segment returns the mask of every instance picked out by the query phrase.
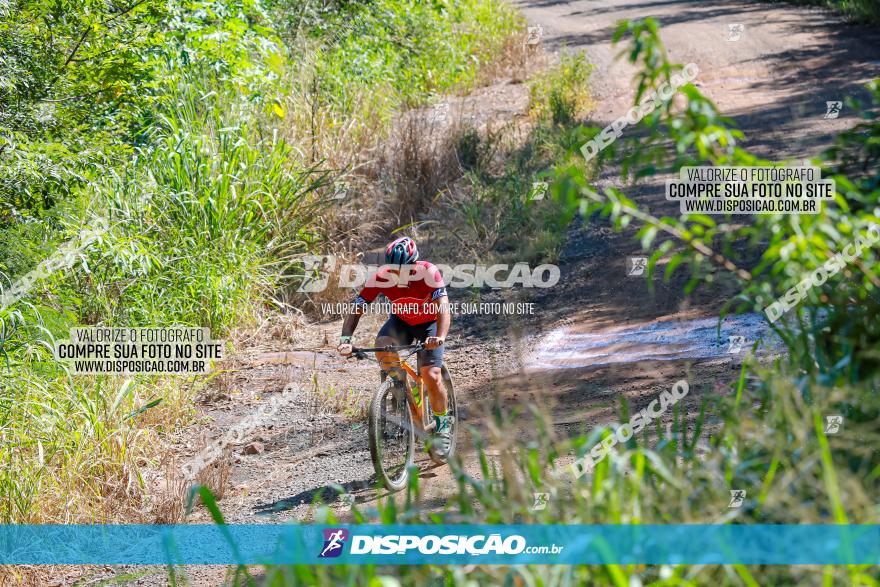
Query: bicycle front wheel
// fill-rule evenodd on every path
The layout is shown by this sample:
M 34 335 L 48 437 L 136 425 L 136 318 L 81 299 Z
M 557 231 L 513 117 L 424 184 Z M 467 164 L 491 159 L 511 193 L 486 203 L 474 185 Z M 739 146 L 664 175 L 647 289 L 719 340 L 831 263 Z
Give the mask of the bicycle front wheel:
M 405 392 L 393 386 L 393 381 L 389 376 L 380 385 L 371 402 L 369 413 L 369 440 L 372 460 L 378 481 L 391 491 L 398 491 L 404 488 L 408 482 L 409 468 L 413 463 L 414 455 L 414 431 L 412 419 Z

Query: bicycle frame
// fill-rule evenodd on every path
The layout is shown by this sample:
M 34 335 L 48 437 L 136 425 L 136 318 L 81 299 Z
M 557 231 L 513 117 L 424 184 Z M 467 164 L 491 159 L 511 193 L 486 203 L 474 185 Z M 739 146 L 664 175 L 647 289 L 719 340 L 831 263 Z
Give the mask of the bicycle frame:
M 405 386 L 406 392 L 410 401 L 410 410 L 413 416 L 415 424 L 424 432 L 429 432 L 435 427 L 435 423 L 428 413 L 427 389 L 425 388 L 423 378 L 419 376 L 409 364 L 401 360 L 400 365 L 414 380 L 419 387 L 420 392 L 422 396 L 421 410 L 417 410 L 415 399 L 410 386 Z
M 417 403 L 409 385 L 404 386 L 414 423 L 421 433 L 427 433 L 433 430 L 436 424 L 428 413 L 427 391 L 425 387 L 423 378 L 404 360 L 399 360 L 397 365 L 403 368 L 419 387 L 422 397 L 420 410 L 416 408 Z M 352 355 L 358 358 L 365 358 L 365 352 L 396 352 L 402 350 L 412 350 L 417 351 L 425 347 L 421 342 L 416 344 L 399 346 L 391 345 L 385 347 L 365 348 L 352 348 Z

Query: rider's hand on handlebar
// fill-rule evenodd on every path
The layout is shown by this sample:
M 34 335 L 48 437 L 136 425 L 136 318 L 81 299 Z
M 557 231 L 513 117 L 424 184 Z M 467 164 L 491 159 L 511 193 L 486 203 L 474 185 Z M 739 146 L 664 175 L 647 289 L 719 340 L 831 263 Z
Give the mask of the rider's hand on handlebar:
M 444 342 L 445 338 L 443 337 L 432 336 L 426 338 L 424 345 L 426 349 L 431 350 L 435 349 L 441 346 Z

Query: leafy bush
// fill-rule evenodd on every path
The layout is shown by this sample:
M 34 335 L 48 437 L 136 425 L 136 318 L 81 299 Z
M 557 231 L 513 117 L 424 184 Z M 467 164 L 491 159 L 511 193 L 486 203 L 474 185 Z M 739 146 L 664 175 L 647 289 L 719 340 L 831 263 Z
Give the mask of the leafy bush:
M 151 38 L 159 44 L 141 48 L 151 74 L 126 80 L 142 95 L 118 105 L 136 110 L 141 130 L 132 136 L 123 128 L 105 129 L 94 149 L 130 153 L 130 161 L 113 160 L 68 185 L 67 199 L 28 212 L 41 218 L 20 218 L 0 233 L 0 242 L 15 242 L 22 237 L 39 246 L 22 261 L 11 248 L 3 250 L 4 287 L 43 259 L 57 256 L 56 246 L 103 217 L 110 229 L 92 242 L 73 251 L 72 262 L 36 281 L 24 301 L 0 309 L 0 353 L 5 359 L 0 401 L 3 406 L 0 516 L 6 521 L 24 522 L 54 520 L 80 521 L 143 520 L 145 490 L 138 473 L 158 446 L 154 436 L 190 414 L 192 386 L 183 387 L 176 377 L 71 377 L 52 357 L 53 340 L 66 337 L 70 327 L 83 324 L 136 325 L 198 324 L 211 327 L 219 335 L 246 319 L 275 284 L 276 264 L 309 237 L 310 212 L 305 199 L 320 178 L 291 162 L 291 145 L 267 137 L 266 121 L 277 120 L 266 97 L 280 90 L 280 75 L 271 76 L 271 68 L 283 64 L 283 48 L 254 22 L 255 3 L 231 4 L 172 5 Z M 97 135 L 61 118 L 49 141 L 72 136 L 86 143 Z M 104 122 L 107 113 L 95 110 L 82 116 Z M 17 150 L 23 161 L 35 153 Z M 89 20 L 87 5 L 81 17 Z
M 815 215 L 756 214 L 751 224 L 697 214 L 657 218 L 648 215 L 616 188 L 608 188 L 603 196 L 591 187 L 582 169 L 572 165 L 561 169 L 556 191 L 561 199 L 589 214 L 595 212 L 611 217 L 619 229 L 636 220 L 644 224 L 637 236 L 647 250 L 661 234 L 671 238 L 659 243 L 649 260 L 649 276 L 663 259 L 666 279 L 685 261 L 692 272 L 687 292 L 701 284 L 725 279 L 743 291 L 727 304 L 738 311 L 761 311 L 808 275 L 880 223 L 880 170 L 876 145 L 880 127 L 869 111 L 865 122 L 839 136 L 836 145 L 812 162 L 837 184 L 836 198 Z M 875 375 L 880 367 L 880 331 L 870 316 L 876 315 L 880 302 L 877 293 L 880 282 L 880 251 L 867 247 L 862 258 L 808 292 L 807 298 L 787 317 L 771 324 L 786 344 L 792 364 L 810 374 L 836 381 L 858 381 Z M 729 166 L 785 165 L 759 159 L 736 145 L 742 135 L 695 86 L 688 84 L 680 89 L 687 102 L 680 110 L 671 99 L 643 119 L 644 135 L 629 140 L 629 149 L 621 155 L 625 177 L 637 178 L 653 175 L 662 170 L 677 174 L 682 166 L 710 165 Z M 650 19 L 622 24 L 614 38 L 619 39 L 629 32 L 637 40 L 629 61 L 641 66 L 636 104 L 644 93 L 670 79 L 682 66 L 670 63 L 659 40 L 656 23 Z M 600 154 L 599 161 L 615 156 L 615 149 L 607 149 Z M 880 104 L 880 85 L 871 84 L 876 104 Z
M 592 107 L 588 82 L 593 66 L 587 62 L 584 53 L 566 54 L 562 55 L 559 65 L 530 81 L 530 113 L 540 120 L 549 120 L 556 124 L 567 125 L 573 123 L 587 114 Z
M 133 147 L 143 144 L 142 131 L 153 123 L 169 79 L 194 62 L 209 67 L 232 88 L 246 94 L 252 100 L 275 99 L 272 82 L 279 80 L 285 64 L 284 47 L 264 23 L 268 18 L 258 2 L 230 0 L 192 0 L 121 3 L 96 0 L 67 4 L 38 0 L 13 0 L 0 6 L 0 51 L 3 55 L 0 70 L 0 134 L 0 226 L 32 216 L 39 217 L 63 199 L 74 197 L 76 189 L 88 191 L 92 183 L 124 163 L 133 155 Z
M 75 187 L 85 185 L 107 168 L 124 160 L 131 152 L 114 138 L 131 130 L 140 109 L 149 103 L 149 96 L 142 91 L 152 75 L 152 66 L 143 59 L 159 42 L 158 24 L 164 15 L 165 3 L 151 0 L 136 3 L 132 6 L 96 0 L 64 5 L 42 0 L 11 0 L 0 6 L 0 150 L 0 227 L 34 215 L 39 216 L 70 194 Z
M 111 377 L 71 376 L 52 359 L 52 342 L 82 324 L 161 326 L 177 323 L 208 326 L 218 338 L 235 326 L 246 326 L 295 271 L 297 257 L 327 236 L 318 217 L 324 202 L 317 194 L 328 182 L 328 172 L 301 139 L 314 129 L 295 112 L 310 87 L 295 84 L 318 64 L 327 74 L 326 105 L 346 105 L 352 90 L 367 93 L 380 73 L 395 92 L 380 96 L 386 120 L 395 107 L 439 89 L 472 83 L 480 56 L 485 59 L 513 21 L 513 11 L 489 1 L 427 6 L 412 1 L 369 5 L 339 3 L 313 35 L 327 39 L 288 50 L 274 30 L 269 10 L 254 0 L 180 0 L 126 4 L 98 1 L 62 5 L 38 0 L 0 1 L 0 102 L 0 247 L 0 291 L 56 253 L 57 247 L 100 218 L 108 219 L 108 231 L 73 252 L 70 264 L 37 281 L 24 299 L 0 310 L 0 440 L 0 521 L 142 521 L 149 515 L 140 468 L 156 464 L 160 436 L 186 420 L 192 412 L 191 400 L 203 379 L 184 384 L 176 377 Z M 388 26 L 403 26 L 407 46 L 376 40 L 368 26 L 382 22 L 381 8 L 398 13 Z M 441 39 L 460 48 L 451 61 L 423 57 L 431 42 Z M 352 57 L 363 41 L 378 67 L 358 77 Z M 351 125 L 352 112 L 339 108 L 334 124 Z M 347 18 L 361 13 L 367 24 L 351 30 Z M 88 96 L 45 105 L 45 98 L 77 96 Z M 469 22 L 463 37 L 452 30 Z

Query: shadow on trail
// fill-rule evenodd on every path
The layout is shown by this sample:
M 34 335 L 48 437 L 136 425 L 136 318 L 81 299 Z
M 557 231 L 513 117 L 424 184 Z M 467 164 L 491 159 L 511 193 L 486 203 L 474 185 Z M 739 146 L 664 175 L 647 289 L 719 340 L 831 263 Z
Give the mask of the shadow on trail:
M 270 503 L 259 505 L 254 508 L 254 514 L 259 515 L 270 515 L 294 509 L 301 505 L 319 503 L 328 505 L 337 502 L 341 502 L 341 495 L 374 488 L 376 484 L 375 479 L 350 481 L 340 484 L 330 484 L 303 491 L 295 495 Z M 359 501 L 356 496 L 355 501 Z
M 299 506 L 307 504 L 319 504 L 330 505 L 336 503 L 342 503 L 342 495 L 359 493 L 353 496 L 356 504 L 367 503 L 391 495 L 391 492 L 379 487 L 374 475 L 370 479 L 350 481 L 343 483 L 334 483 L 311 489 L 305 490 L 292 496 L 269 503 L 258 505 L 254 508 L 255 515 L 267 516 L 293 510 Z M 436 464 L 429 460 L 421 461 L 416 460 L 416 465 L 419 471 L 419 479 L 429 479 L 437 476 L 434 470 L 445 465 Z

